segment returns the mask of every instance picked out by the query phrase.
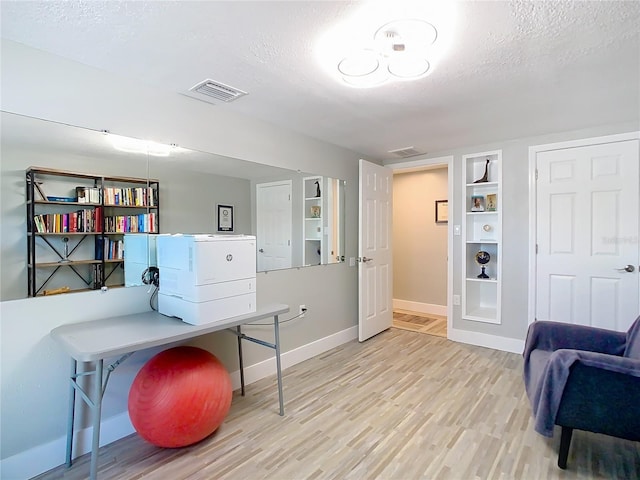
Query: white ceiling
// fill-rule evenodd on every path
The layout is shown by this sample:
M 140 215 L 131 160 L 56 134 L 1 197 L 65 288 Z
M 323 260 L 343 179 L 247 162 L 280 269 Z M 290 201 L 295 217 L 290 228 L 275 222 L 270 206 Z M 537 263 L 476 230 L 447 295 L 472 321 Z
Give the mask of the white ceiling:
M 369 89 L 354 89 L 334 81 L 316 59 L 317 40 L 337 23 L 362 13 L 370 2 L 292 1 L 223 1 L 53 1 L 1 1 L 2 37 L 180 94 L 207 77 L 250 93 L 234 102 L 210 106 L 253 116 L 361 153 L 376 159 L 394 158 L 387 151 L 410 146 L 422 152 L 437 152 L 452 148 L 622 122 L 637 122 L 640 115 L 640 1 L 543 1 L 461 2 L 456 5 L 450 50 L 430 76 L 414 82 L 395 83 Z M 384 5 L 396 7 L 400 2 L 388 0 Z

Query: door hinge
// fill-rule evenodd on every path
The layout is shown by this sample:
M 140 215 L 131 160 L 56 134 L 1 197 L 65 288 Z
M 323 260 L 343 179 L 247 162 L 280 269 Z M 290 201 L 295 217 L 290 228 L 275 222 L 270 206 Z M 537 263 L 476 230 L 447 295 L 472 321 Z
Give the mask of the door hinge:
M 289 246 L 291 246 L 291 242 L 289 239 L 287 242 L 288 247 Z
M 536 169 L 535 172 L 535 179 L 537 182 L 539 174 L 538 172 L 538 169 Z
M 535 247 L 535 253 L 538 254 L 538 244 L 536 244 Z

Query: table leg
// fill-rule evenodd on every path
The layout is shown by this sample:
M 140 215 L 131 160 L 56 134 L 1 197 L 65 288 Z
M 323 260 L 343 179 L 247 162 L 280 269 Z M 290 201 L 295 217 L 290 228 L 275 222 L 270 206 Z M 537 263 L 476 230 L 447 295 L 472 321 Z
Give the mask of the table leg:
M 75 411 L 75 388 L 74 383 L 76 382 L 77 374 L 77 361 L 72 358 L 71 361 L 70 375 L 69 390 L 69 401 L 68 408 L 67 431 L 66 456 L 66 464 L 68 468 L 72 465 L 72 453 L 74 429 Z
M 274 315 L 274 335 L 276 356 L 277 376 L 278 386 L 279 400 L 279 404 L 280 410 L 279 415 L 282 416 L 284 415 L 284 402 L 283 398 L 282 375 L 281 366 L 280 349 L 279 326 L 279 319 L 278 315 Z
M 238 347 L 239 365 L 240 374 L 241 388 L 241 395 L 245 397 L 245 387 L 244 370 L 243 366 L 242 343 L 242 337 L 241 326 L 236 326 L 237 336 Z
M 93 434 L 92 441 L 90 472 L 90 480 L 97 480 L 97 468 L 99 448 L 100 427 L 102 399 L 103 383 L 103 360 L 97 360 L 95 367 L 94 389 L 92 411 Z

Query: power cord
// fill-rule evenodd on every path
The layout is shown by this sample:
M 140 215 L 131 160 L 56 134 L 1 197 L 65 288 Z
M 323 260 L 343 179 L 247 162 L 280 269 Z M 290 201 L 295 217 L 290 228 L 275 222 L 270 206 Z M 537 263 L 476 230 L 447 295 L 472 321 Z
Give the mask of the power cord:
M 155 286 L 153 291 L 150 297 L 149 301 L 150 307 L 153 311 L 157 311 L 157 308 L 155 308 L 153 302 L 155 297 L 156 298 L 159 290 L 158 286 Z
M 287 323 L 298 318 L 302 316 L 307 312 L 307 308 L 303 308 L 301 312 L 297 315 L 293 317 L 279 322 L 279 324 Z M 248 326 L 271 326 L 274 324 L 272 323 L 249 323 L 245 325 Z

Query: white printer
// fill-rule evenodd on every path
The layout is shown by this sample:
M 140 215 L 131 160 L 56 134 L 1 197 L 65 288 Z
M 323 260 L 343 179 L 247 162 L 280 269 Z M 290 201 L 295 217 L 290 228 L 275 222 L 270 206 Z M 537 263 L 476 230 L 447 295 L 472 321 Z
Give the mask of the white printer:
M 240 235 L 176 234 L 174 235 L 159 235 L 157 239 L 157 256 L 160 284 L 158 295 L 158 311 L 165 315 L 178 317 L 188 324 L 200 325 L 256 311 L 256 236 Z

